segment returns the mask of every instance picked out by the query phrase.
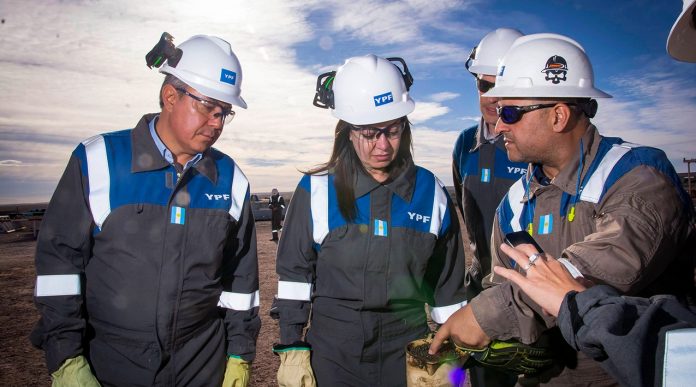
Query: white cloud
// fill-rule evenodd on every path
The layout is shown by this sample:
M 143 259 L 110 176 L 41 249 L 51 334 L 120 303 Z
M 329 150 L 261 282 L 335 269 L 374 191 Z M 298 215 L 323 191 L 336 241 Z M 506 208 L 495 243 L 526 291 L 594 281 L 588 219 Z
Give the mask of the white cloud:
M 417 102 L 416 107 L 413 113 L 408 116 L 411 122 L 416 123 L 424 122 L 432 118 L 444 115 L 448 113 L 450 109 L 436 102 Z
M 446 92 L 441 92 L 430 95 L 429 98 L 430 99 L 436 102 L 441 102 L 454 99 L 458 97 L 459 97 L 459 93 L 450 92 L 444 91 Z
M 693 88 L 683 86 L 689 82 L 684 76 L 661 72 L 649 72 L 641 71 L 639 76 L 632 74 L 610 80 L 619 88 L 619 97 L 599 100 L 599 109 L 595 122 L 603 135 L 620 137 L 627 141 L 659 148 L 666 152 L 678 170 L 685 170 L 681 158 L 694 158 L 693 150 L 696 143 L 696 132 L 693 127 L 696 120 L 696 109 L 694 103 L 696 92 Z

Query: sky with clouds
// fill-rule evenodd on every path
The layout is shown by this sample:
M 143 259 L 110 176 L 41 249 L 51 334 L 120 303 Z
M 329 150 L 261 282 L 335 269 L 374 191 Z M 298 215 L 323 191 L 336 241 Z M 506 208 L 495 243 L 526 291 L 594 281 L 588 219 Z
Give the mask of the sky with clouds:
M 215 146 L 230 155 L 241 165 L 256 192 L 293 190 L 303 171 L 328 160 L 336 121 L 328 111 L 311 106 L 317 75 L 341 65 L 347 57 L 368 54 L 404 57 L 416 81 L 411 91 L 417 107 L 412 114 L 415 162 L 435 172 L 449 186 L 453 142 L 460 131 L 476 123 L 480 115 L 473 78 L 463 68 L 469 52 L 487 32 L 499 27 L 514 27 L 525 33 L 553 32 L 568 35 L 584 46 L 594 66 L 597 86 L 615 97 L 601 100 L 595 123 L 603 134 L 664 149 L 679 172 L 687 170 L 682 158 L 696 158 L 696 64 L 676 62 L 665 53 L 665 40 L 683 4 L 678 0 L 599 1 L 433 0 L 384 1 L 380 0 L 266 0 L 257 2 L 237 0 L 100 1 L 94 0 L 33 1 L 1 0 L 0 13 L 0 204 L 48 201 L 73 149 L 80 141 L 98 133 L 133 127 L 144 113 L 158 111 L 158 93 L 163 75 L 146 67 L 144 57 L 165 30 L 173 35 L 177 44 L 198 33 L 217 35 L 229 41 L 243 66 L 242 94 L 250 108 L 240 111 Z

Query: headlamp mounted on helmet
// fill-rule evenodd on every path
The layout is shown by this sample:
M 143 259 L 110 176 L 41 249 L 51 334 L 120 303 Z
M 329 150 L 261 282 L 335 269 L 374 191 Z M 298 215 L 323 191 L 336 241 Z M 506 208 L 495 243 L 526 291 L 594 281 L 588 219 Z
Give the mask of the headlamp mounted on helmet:
M 173 43 L 174 37 L 167 32 L 163 32 L 159 41 L 152 49 L 151 51 L 146 54 L 146 65 L 150 68 L 154 67 L 159 68 L 166 60 L 170 66 L 175 68 L 182 56 L 183 52 L 182 50 L 175 47 Z

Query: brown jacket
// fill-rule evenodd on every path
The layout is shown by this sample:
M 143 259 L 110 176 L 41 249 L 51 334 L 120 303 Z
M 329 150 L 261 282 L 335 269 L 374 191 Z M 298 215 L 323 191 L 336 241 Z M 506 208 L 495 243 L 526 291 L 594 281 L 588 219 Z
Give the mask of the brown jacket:
M 672 166 L 661 150 L 625 143 L 619 138 L 604 138 L 594 126 L 590 125 L 582 140 L 582 151 L 551 181 L 544 177 L 539 166 L 530 165 L 528 175 L 513 185 L 497 211 L 492 238 L 493 264 L 511 268 L 515 263 L 498 249 L 507 232 L 527 229 L 531 219 L 534 240 L 551 256 L 565 258 L 589 279 L 598 284 L 607 284 L 628 295 L 648 297 L 657 294 L 672 294 L 682 297 L 694 291 L 693 273 L 696 244 L 693 210 Z M 515 337 L 527 343 L 536 341 L 541 333 L 555 326 L 555 319 L 545 314 L 515 286 L 493 273 L 485 279 L 486 289 L 470 303 L 477 321 L 489 337 L 503 339 Z M 568 215 L 574 205 L 576 214 L 571 222 Z M 578 179 L 582 182 L 577 190 Z

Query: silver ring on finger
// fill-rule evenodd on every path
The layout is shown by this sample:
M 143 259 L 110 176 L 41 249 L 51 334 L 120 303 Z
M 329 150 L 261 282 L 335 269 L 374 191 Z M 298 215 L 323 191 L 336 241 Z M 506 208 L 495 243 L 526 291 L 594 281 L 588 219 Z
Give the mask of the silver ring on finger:
M 534 262 L 531 261 L 528 263 L 523 267 L 522 268 L 525 272 L 529 270 L 531 267 L 535 266 Z
M 529 257 L 529 263 L 532 265 L 534 265 L 536 260 L 542 257 L 540 253 L 535 253 L 530 256 Z

